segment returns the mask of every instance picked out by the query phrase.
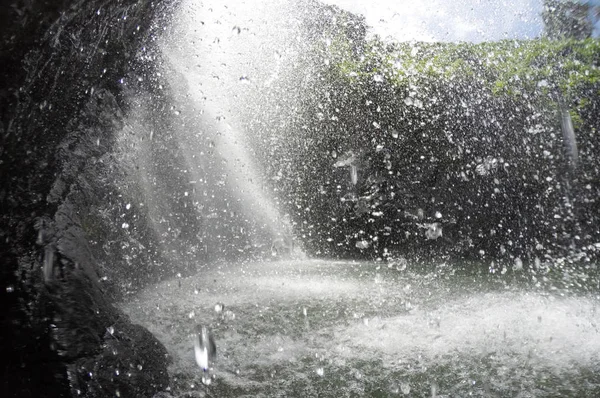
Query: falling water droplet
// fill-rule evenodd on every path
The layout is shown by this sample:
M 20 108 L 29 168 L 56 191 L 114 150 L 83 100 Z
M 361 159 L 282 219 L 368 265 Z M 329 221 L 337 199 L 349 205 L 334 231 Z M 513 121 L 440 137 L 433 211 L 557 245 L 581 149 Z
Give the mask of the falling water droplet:
M 196 362 L 201 369 L 205 372 L 207 372 L 211 363 L 216 357 L 216 345 L 211 331 L 205 326 L 197 325 L 194 336 L 194 351 Z
M 515 271 L 522 271 L 523 269 L 523 264 L 522 260 L 518 257 L 516 258 L 515 259 L 515 263 L 513 269 Z
M 236 317 L 234 312 L 230 311 L 231 310 L 226 310 L 223 315 L 224 319 L 229 321 L 233 321 L 235 318 Z

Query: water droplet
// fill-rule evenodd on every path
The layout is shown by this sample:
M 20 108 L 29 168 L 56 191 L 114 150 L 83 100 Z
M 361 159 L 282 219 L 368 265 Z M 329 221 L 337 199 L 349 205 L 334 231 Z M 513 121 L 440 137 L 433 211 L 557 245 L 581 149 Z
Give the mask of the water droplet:
M 235 319 L 235 313 L 229 310 L 228 310 L 224 312 L 223 316 L 225 320 L 231 321 Z
M 317 375 L 322 377 L 324 374 L 324 369 L 321 367 L 317 368 L 316 371 Z
M 401 392 L 405 395 L 406 395 L 410 394 L 411 388 L 410 390 L 410 385 L 407 383 L 401 383 L 400 388 Z
M 127 223 L 123 223 L 122 225 L 122 229 L 127 229 L 129 228 L 129 224 Z
M 12 286 L 7 286 L 6 288 L 6 292 L 9 293 L 13 293 L 14 291 L 14 287 Z
M 518 257 L 516 258 L 515 259 L 515 263 L 513 269 L 515 271 L 522 271 L 523 269 L 523 264 L 522 260 Z
M 366 249 L 370 247 L 370 243 L 369 242 L 365 240 L 360 240 L 362 241 L 358 241 L 355 243 L 355 247 L 359 249 Z
M 224 304 L 219 302 L 220 303 L 216 303 L 214 307 L 215 312 L 220 313 L 222 313 L 225 307 L 225 305 Z
M 210 376 L 204 375 L 202 377 L 202 383 L 207 386 L 211 384 L 212 382 L 212 378 Z
M 204 372 L 208 371 L 209 366 L 216 356 L 216 345 L 211 331 L 205 326 L 197 325 L 194 335 L 194 351 L 196 363 Z

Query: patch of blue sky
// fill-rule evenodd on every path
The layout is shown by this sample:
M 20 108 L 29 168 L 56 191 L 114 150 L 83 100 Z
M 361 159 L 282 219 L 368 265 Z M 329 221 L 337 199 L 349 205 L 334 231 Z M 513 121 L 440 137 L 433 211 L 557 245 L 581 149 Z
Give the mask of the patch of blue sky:
M 543 0 L 372 0 L 368 2 L 361 0 L 323 0 L 327 3 L 336 5 L 351 12 L 363 15 L 374 34 L 397 41 L 455 42 L 460 41 L 472 42 L 495 41 L 505 39 L 532 39 L 541 35 L 543 31 L 543 23 L 542 18 Z M 589 16 L 595 23 L 595 37 L 600 33 L 600 25 L 597 14 L 591 11 Z M 591 10 L 600 10 L 600 0 L 580 0 L 591 4 Z

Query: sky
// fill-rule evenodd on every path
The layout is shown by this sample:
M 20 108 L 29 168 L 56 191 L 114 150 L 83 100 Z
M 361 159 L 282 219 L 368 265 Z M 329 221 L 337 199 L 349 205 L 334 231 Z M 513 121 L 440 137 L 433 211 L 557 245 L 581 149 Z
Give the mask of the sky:
M 325 3 L 337 5 L 346 10 L 364 15 L 373 32 L 384 38 L 390 36 L 399 41 L 461 41 L 478 42 L 499 40 L 509 38 L 519 38 L 524 39 L 537 37 L 541 34 L 543 27 L 541 16 L 542 8 L 542 0 L 369 0 L 324 0 Z

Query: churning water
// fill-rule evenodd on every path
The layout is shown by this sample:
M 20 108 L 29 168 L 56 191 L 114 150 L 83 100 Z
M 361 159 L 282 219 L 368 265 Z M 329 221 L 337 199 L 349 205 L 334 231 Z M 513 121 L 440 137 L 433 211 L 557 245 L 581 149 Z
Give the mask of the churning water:
M 258 396 L 317 397 L 369 396 L 454 397 L 551 397 L 555 396 L 592 397 L 600 391 L 600 334 L 598 322 L 599 298 L 590 296 L 566 296 L 559 291 L 549 292 L 506 285 L 499 279 L 459 276 L 446 263 L 429 273 L 392 269 L 377 263 L 340 262 L 307 260 L 233 264 L 222 264 L 215 268 L 202 270 L 197 276 L 172 280 L 146 290 L 122 306 L 132 319 L 146 327 L 165 344 L 171 357 L 172 391 L 177 396 Z M 213 330 L 217 344 L 217 358 L 212 371 L 214 380 L 206 390 L 202 382 L 203 372 L 194 361 L 193 336 L 197 323 L 207 324 Z

